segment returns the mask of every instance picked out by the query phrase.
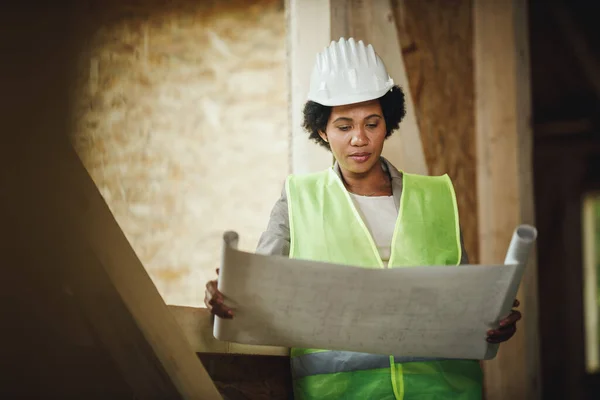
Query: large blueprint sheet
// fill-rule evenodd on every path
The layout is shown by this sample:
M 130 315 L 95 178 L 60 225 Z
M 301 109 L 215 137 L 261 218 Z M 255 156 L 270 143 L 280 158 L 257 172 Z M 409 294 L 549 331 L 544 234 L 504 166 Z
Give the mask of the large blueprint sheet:
M 218 288 L 227 298 L 226 303 L 235 309 L 235 318 L 231 320 L 215 318 L 214 336 L 220 340 L 248 344 L 354 351 L 408 357 L 487 359 L 495 357 L 498 346 L 486 342 L 486 330 L 497 326 L 498 320 L 509 313 L 523 274 L 529 249 L 537 234 L 534 228 L 523 226 L 516 230 L 504 264 L 494 265 L 430 266 L 383 269 L 368 269 L 253 254 L 236 250 L 237 234 L 226 233 Z

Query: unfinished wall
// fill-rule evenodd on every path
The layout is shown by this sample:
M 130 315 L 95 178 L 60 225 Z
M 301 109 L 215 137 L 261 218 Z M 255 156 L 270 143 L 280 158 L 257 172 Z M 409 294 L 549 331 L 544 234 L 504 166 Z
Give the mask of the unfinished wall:
M 393 0 L 393 4 L 403 55 L 417 116 L 426 161 L 432 175 L 448 173 L 454 182 L 466 248 L 472 262 L 478 262 L 478 242 L 476 172 L 473 63 L 472 0 L 427 0 Z
M 227 2 L 179 0 L 167 3 L 125 1 L 120 3 L 86 2 L 76 11 L 79 28 L 91 36 L 78 61 L 79 72 L 73 98 L 76 133 L 73 138 L 75 148 L 133 247 L 168 304 L 202 305 L 205 281 L 214 277 L 219 263 L 222 231 L 230 229 L 240 232 L 240 248 L 252 251 L 267 223 L 270 210 L 280 193 L 288 168 L 288 125 L 284 10 L 279 0 L 231 1 Z

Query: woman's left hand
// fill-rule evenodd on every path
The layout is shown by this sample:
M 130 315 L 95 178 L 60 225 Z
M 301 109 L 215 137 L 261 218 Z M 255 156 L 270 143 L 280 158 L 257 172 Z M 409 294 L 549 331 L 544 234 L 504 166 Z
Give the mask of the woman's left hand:
M 488 330 L 488 336 L 486 340 L 490 343 L 499 343 L 504 342 L 508 340 L 515 334 L 516 330 L 516 323 L 520 320 L 522 316 L 520 312 L 513 309 L 509 315 L 505 318 L 501 320 L 497 329 Z M 518 307 L 520 303 L 516 299 L 513 304 L 513 307 Z

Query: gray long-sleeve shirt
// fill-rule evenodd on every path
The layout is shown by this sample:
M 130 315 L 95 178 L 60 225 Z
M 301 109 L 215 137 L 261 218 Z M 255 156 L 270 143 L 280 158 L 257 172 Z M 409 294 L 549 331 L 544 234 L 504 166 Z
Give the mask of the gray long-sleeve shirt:
M 262 234 L 256 249 L 256 253 L 267 255 L 276 255 L 289 256 L 290 246 L 290 235 L 287 198 L 286 191 L 284 186 L 281 196 L 277 201 L 274 206 L 271 213 L 267 228 Z M 392 187 L 392 191 L 395 203 L 397 209 L 399 209 L 402 190 L 402 174 L 388 161 L 382 157 L 382 167 L 388 172 L 391 179 Z M 465 250 L 461 231 L 461 264 L 468 264 L 468 256 Z M 341 179 L 341 172 L 336 162 L 334 169 Z

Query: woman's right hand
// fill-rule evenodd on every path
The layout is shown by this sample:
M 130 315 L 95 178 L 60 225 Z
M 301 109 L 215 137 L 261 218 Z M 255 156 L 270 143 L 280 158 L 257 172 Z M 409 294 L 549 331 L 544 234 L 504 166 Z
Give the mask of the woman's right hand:
M 207 281 L 205 293 L 205 299 L 204 301 L 207 308 L 213 314 L 218 316 L 222 318 L 229 319 L 233 318 L 233 311 L 228 307 L 224 305 L 224 297 L 222 293 L 218 290 L 217 280 Z M 216 269 L 217 275 L 219 274 L 219 269 Z

